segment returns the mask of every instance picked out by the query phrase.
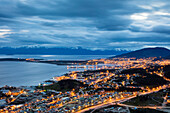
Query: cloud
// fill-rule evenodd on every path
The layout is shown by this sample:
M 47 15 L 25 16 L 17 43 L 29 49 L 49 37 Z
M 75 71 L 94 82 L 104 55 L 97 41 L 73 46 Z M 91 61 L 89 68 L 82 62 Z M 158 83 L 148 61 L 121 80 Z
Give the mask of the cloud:
M 170 3 L 165 0 L 151 0 L 147 2 L 135 0 L 110 0 L 106 1 L 100 0 L 37 0 L 1 0 L 0 3 L 0 45 L 3 46 L 10 46 L 14 47 L 19 46 L 35 46 L 33 45 L 45 46 L 52 47 L 50 46 L 63 47 L 75 47 L 80 46 L 86 48 L 92 49 L 96 48 L 101 49 L 110 49 L 119 48 L 134 49 L 152 46 L 161 46 L 170 47 L 170 33 L 169 35 L 170 27 L 170 21 L 169 23 L 170 15 Z
M 152 32 L 153 31 L 157 33 L 163 33 L 170 34 L 170 25 L 157 25 L 159 26 L 155 26 L 152 28 Z
M 0 29 L 0 38 L 4 38 L 10 34 L 12 34 L 11 30 L 9 29 Z

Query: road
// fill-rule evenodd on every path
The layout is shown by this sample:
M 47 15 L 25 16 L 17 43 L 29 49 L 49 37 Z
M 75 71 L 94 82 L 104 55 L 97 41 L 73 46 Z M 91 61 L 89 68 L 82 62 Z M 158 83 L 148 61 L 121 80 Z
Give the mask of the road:
M 169 109 L 170 107 L 167 107 L 163 106 L 165 107 L 161 106 L 138 106 L 130 105 L 122 104 L 118 103 L 117 105 L 129 107 L 136 108 L 134 107 L 139 108 L 144 108 L 157 109 Z
M 107 102 L 97 105 L 86 108 L 79 111 L 76 113 L 82 113 L 86 111 L 88 111 L 94 109 L 98 109 L 104 107 L 106 107 L 110 105 L 115 105 L 116 103 L 122 101 L 120 102 L 127 101 L 129 99 L 135 98 L 137 96 L 133 96 L 128 98 L 124 99 L 126 98 L 118 99 L 113 99 Z
M 136 97 L 136 95 L 134 96 L 133 96 L 126 98 L 117 99 L 113 99 L 109 101 L 98 105 L 92 106 L 89 107 L 81 110 L 76 113 L 82 113 L 86 111 L 90 111 L 89 110 L 102 108 L 110 105 L 115 105 L 113 104 L 120 102 L 118 103 L 123 102 L 129 100 Z M 143 94 L 143 92 L 139 94 L 138 93 L 139 96 L 144 95 L 150 94 L 154 92 L 158 92 L 160 90 L 165 89 L 169 86 L 167 84 L 166 86 L 162 86 L 162 88 L 156 90 L 152 90 L 148 92 L 144 92 Z M 143 107 L 145 106 L 141 106 L 140 107 L 145 108 L 149 108 L 153 109 L 160 108 L 160 109 L 164 107 L 161 106 L 156 107 L 154 106 L 155 107 L 149 106 L 147 106 Z M 129 106 L 131 105 L 127 105 L 127 107 Z M 134 106 L 132 107 L 136 107 L 138 106 Z M 169 106 L 168 108 L 170 108 Z

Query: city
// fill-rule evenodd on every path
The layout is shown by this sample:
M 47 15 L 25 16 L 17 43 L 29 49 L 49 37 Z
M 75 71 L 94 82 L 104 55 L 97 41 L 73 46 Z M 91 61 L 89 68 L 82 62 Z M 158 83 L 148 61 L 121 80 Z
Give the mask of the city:
M 157 57 L 142 59 L 130 58 L 120 58 L 89 60 L 86 65 L 82 64 L 75 64 L 70 67 L 76 66 L 73 68 L 84 68 L 84 71 L 73 71 L 69 73 L 64 74 L 63 76 L 55 77 L 51 80 L 45 81 L 38 86 L 34 87 L 15 87 L 5 86 L 1 88 L 1 112 L 53 112 L 70 113 L 75 112 L 79 113 L 88 112 L 96 112 L 94 111 L 110 105 L 118 105 L 127 107 L 138 108 L 145 108 L 165 110 L 170 108 L 169 105 L 170 100 L 169 99 L 170 80 L 164 76 L 165 71 L 164 68 L 169 66 L 170 60 L 155 60 Z M 161 92 L 164 99 L 158 103 L 152 102 L 155 104 L 147 105 L 141 106 L 136 105 L 132 105 L 126 104 L 126 102 L 145 95 L 148 95 Z M 66 88 L 59 85 L 63 81 L 65 85 L 69 84 Z M 87 69 L 88 66 L 93 68 L 91 69 Z M 62 87 L 59 89 L 57 88 Z

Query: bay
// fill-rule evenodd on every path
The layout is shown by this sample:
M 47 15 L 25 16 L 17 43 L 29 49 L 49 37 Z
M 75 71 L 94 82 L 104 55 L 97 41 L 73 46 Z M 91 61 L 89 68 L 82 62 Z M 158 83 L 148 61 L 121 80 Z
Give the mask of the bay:
M 75 71 L 75 69 L 67 69 L 67 67 L 62 65 L 49 64 L 39 63 L 25 62 L 7 61 L 4 61 L 0 62 L 0 87 L 1 87 L 5 85 L 14 86 L 28 86 L 37 85 L 41 82 L 49 79 L 55 76 L 59 76 L 70 71 Z M 106 55 L 0 55 L 0 58 L 40 58 L 47 59 L 52 60 L 50 59 L 61 60 L 85 60 L 101 58 L 106 58 L 110 56 Z

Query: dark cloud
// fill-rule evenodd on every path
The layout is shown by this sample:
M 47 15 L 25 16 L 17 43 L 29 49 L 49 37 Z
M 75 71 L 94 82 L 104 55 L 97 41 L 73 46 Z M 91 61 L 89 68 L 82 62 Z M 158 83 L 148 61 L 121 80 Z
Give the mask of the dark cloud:
M 29 45 L 52 46 L 58 46 L 73 47 L 80 46 L 85 48 L 96 49 L 107 49 L 122 48 L 133 49 L 145 47 L 156 46 L 164 46 L 170 48 L 170 23 L 169 21 L 170 17 L 169 2 L 165 0 L 152 0 L 148 1 L 130 0 L 109 0 L 105 1 L 101 0 L 0 0 L 0 42 L 1 46 L 25 46 Z M 5 31 L 2 29 L 8 29 Z
M 165 25 L 159 25 L 154 27 L 153 27 L 152 31 L 159 33 L 163 33 L 170 34 L 170 24 L 169 26 Z

